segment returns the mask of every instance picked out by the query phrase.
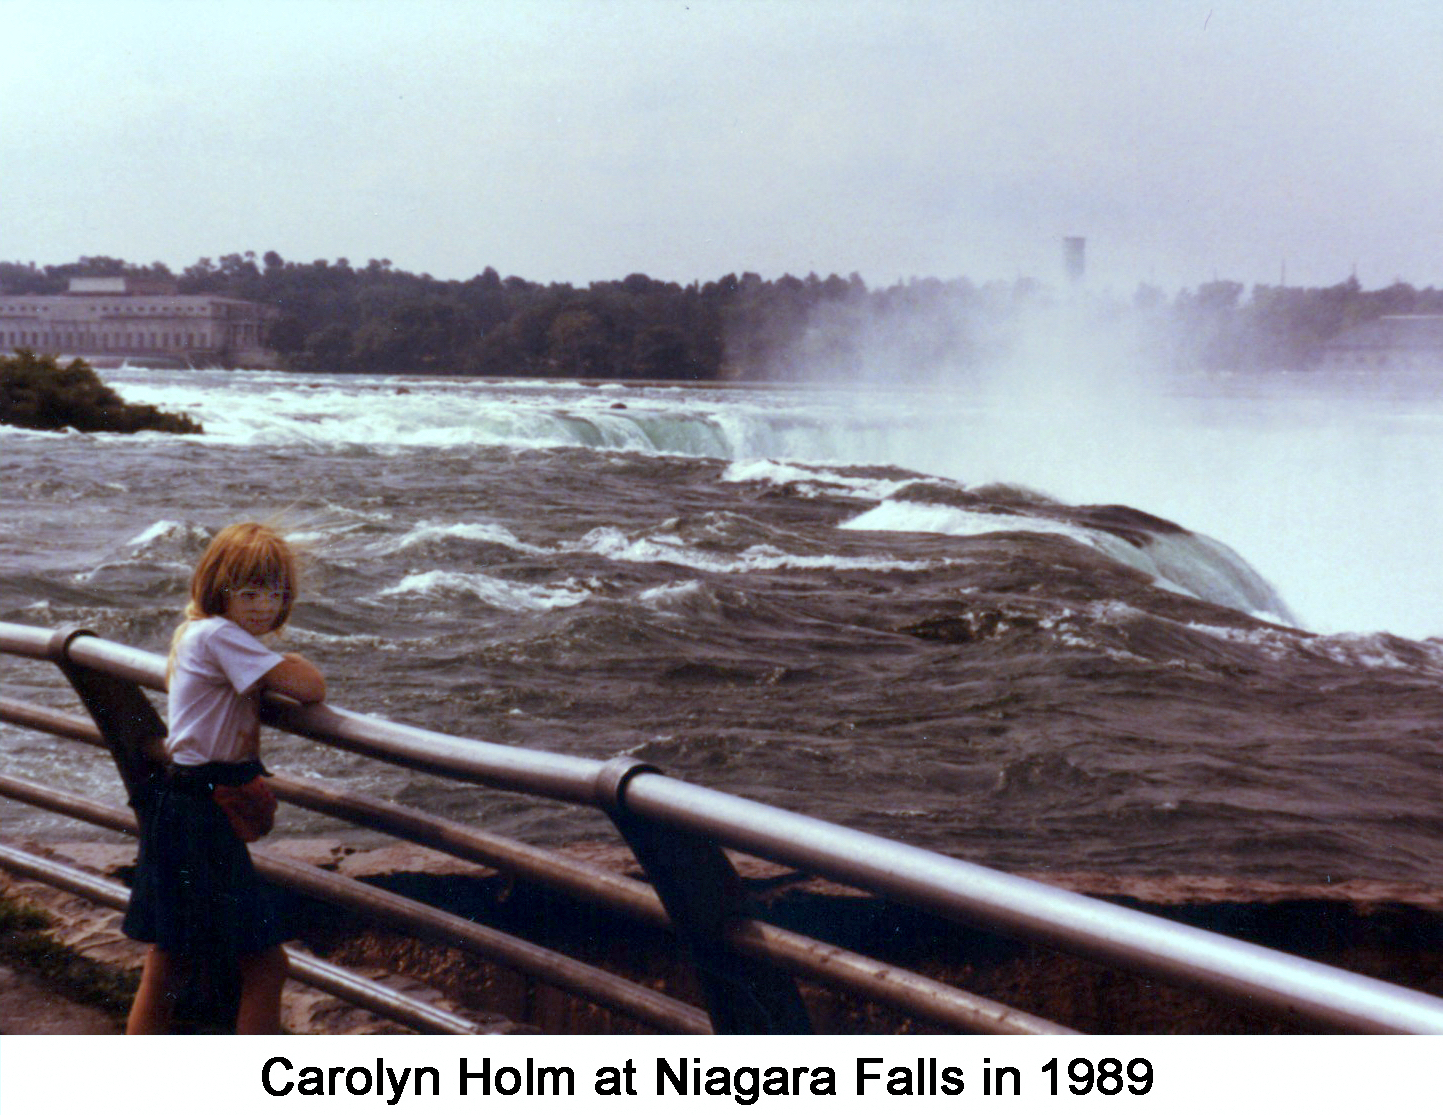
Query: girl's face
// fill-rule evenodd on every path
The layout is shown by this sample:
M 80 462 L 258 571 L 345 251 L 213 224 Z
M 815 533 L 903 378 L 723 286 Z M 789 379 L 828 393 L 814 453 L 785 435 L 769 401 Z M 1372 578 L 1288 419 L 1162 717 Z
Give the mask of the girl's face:
M 224 616 L 252 635 L 258 637 L 271 632 L 275 628 L 285 601 L 285 592 L 278 587 L 253 584 L 227 591 Z

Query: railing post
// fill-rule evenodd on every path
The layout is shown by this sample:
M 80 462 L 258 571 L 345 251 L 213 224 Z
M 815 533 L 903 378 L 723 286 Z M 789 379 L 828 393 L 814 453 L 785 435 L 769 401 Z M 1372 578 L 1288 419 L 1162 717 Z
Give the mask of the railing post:
M 58 630 L 51 639 L 49 654 L 77 693 L 111 751 L 129 798 L 136 801 L 136 792 L 160 766 L 160 746 L 167 734 L 166 726 L 138 684 L 70 661 L 69 646 L 77 637 L 96 635 L 82 627 Z
M 147 780 L 163 768 L 162 747 L 168 728 L 136 682 L 107 674 L 70 660 L 69 645 L 77 638 L 96 634 L 78 627 L 56 631 L 47 652 L 74 688 L 110 750 L 141 828 L 147 826 L 142 789 Z M 230 959 L 198 955 L 175 958 L 176 974 L 169 992 L 174 1000 L 174 1024 L 189 1032 L 233 1032 L 238 1004 L 239 971 Z
M 773 966 L 735 952 L 725 945 L 724 931 L 734 921 L 748 916 L 745 886 L 719 845 L 705 837 L 665 826 L 631 813 L 624 804 L 626 785 L 637 774 L 660 772 L 655 766 L 623 756 L 604 765 L 596 779 L 597 802 L 624 837 L 651 882 L 692 959 L 716 1034 L 795 1034 L 812 1032 L 811 1021 L 793 978 Z

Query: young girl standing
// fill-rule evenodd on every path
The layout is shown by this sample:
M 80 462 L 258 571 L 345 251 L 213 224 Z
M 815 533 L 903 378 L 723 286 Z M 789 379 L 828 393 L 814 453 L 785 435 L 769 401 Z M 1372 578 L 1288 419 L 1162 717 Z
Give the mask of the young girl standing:
M 298 655 L 276 653 L 260 641 L 285 625 L 295 599 L 296 563 L 292 551 L 275 531 L 258 523 L 239 523 L 217 533 L 193 573 L 185 619 L 174 636 L 169 667 L 169 734 L 165 746 L 168 764 L 135 795 L 141 838 L 131 902 L 123 926 L 128 937 L 151 943 L 126 1032 L 163 1033 L 171 1026 L 176 995 L 198 970 L 238 973 L 240 988 L 235 1030 L 240 1033 L 274 1033 L 280 1030 L 280 998 L 287 971 L 281 925 L 266 888 L 255 872 L 245 843 L 268 829 L 275 802 L 263 781 L 259 753 L 259 702 L 264 690 L 305 702 L 323 701 L 326 687 L 320 671 Z

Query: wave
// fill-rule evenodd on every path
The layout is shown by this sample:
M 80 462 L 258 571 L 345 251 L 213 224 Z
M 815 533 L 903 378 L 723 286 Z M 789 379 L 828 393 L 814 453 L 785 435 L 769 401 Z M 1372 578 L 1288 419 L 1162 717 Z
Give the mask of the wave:
M 473 597 L 488 605 L 512 612 L 542 612 L 577 606 L 591 597 L 590 590 L 573 586 L 522 585 L 484 574 L 434 570 L 429 572 L 409 574 L 396 584 L 381 590 L 379 596 L 416 595 L 444 600 L 461 596 Z
M 1057 535 L 1147 575 L 1158 587 L 1277 624 L 1297 626 L 1280 595 L 1238 555 L 1217 541 L 1156 520 L 1135 514 L 1116 532 L 1058 517 L 1069 512 L 1086 517 L 1088 509 L 1071 509 L 1048 503 L 1044 514 L 970 510 L 952 506 L 886 500 L 838 524 L 841 531 L 946 535 L 960 537 L 1013 533 Z M 526 544 L 505 527 L 489 523 L 421 524 L 385 546 L 386 553 L 397 553 L 455 539 L 492 544 L 529 555 L 587 555 L 618 563 L 677 567 L 710 574 L 739 575 L 793 571 L 904 573 L 940 571 L 963 557 L 900 558 L 887 554 L 795 553 L 772 542 L 745 542 L 755 524 L 712 515 L 685 530 L 673 523 L 654 530 L 630 532 L 614 527 L 596 527 L 576 540 L 549 547 Z M 546 610 L 579 604 L 591 594 L 574 586 L 541 589 L 474 572 L 437 570 L 410 574 L 381 595 L 412 594 L 434 596 L 463 594 L 507 610 Z M 695 591 L 695 581 L 648 591 L 641 602 L 655 606 Z M 785 469 L 771 472 L 774 479 L 791 474 Z
M 689 580 L 682 582 L 669 583 L 644 590 L 637 596 L 640 603 L 658 611 L 665 611 L 682 608 L 706 595 L 706 590 L 699 580 Z
M 1213 539 L 1158 521 L 1158 526 L 1141 525 L 1149 518 L 1135 514 L 1127 526 L 1125 535 L 1057 517 L 1073 510 L 1049 503 L 1043 515 L 1014 511 L 977 511 L 959 507 L 897 500 L 885 502 L 841 524 L 843 530 L 925 533 L 965 536 L 1015 532 L 1063 535 L 1148 575 L 1160 587 L 1247 613 L 1266 620 L 1291 625 L 1296 622 L 1283 599 L 1253 568 L 1227 547 Z
M 467 523 L 441 524 L 421 522 L 399 538 L 387 543 L 386 552 L 397 553 L 412 549 L 455 540 L 498 545 L 522 553 L 539 554 L 547 552 L 544 548 L 524 543 L 509 529 L 494 523 Z
M 1194 631 L 1211 639 L 1243 645 L 1268 659 L 1281 662 L 1301 656 L 1315 658 L 1349 669 L 1363 671 L 1398 671 L 1416 674 L 1443 674 L 1443 642 L 1436 640 L 1410 640 L 1380 632 L 1336 635 L 1320 635 L 1299 631 L 1264 627 L 1247 629 L 1198 623 L 1187 625 Z
M 210 532 L 196 524 L 164 519 L 155 522 L 125 543 L 130 550 L 132 558 L 147 557 L 184 558 L 204 547 L 210 540 Z
M 837 469 L 805 465 L 799 462 L 760 458 L 732 463 L 721 475 L 722 482 L 739 484 L 762 483 L 789 488 L 802 497 L 821 496 L 849 496 L 861 499 L 885 499 L 915 481 L 916 477 L 910 474 L 904 477 L 878 476 L 866 468 L 843 471 Z
M 603 527 L 592 530 L 578 542 L 566 545 L 565 549 L 588 552 L 615 561 L 643 564 L 670 564 L 713 573 L 739 573 L 787 570 L 861 570 L 877 572 L 918 571 L 939 567 L 936 561 L 846 556 L 831 554 L 804 555 L 787 552 L 771 544 L 752 545 L 737 553 L 711 551 L 689 545 L 676 534 L 659 533 L 631 536 L 615 528 Z

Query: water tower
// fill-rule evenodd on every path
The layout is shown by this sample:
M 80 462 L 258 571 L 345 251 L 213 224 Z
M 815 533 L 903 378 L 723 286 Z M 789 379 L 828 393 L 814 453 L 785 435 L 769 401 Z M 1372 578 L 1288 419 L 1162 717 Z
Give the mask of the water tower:
M 1063 238 L 1063 257 L 1064 271 L 1068 279 L 1075 284 L 1080 283 L 1085 275 L 1085 251 L 1086 241 L 1085 237 L 1069 236 Z

